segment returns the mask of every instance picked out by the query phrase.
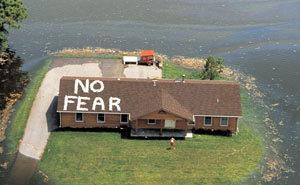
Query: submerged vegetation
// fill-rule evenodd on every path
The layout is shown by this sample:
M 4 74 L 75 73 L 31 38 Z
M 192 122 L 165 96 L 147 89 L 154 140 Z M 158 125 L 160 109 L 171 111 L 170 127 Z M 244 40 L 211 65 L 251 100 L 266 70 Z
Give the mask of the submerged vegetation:
M 6 137 L 5 134 L 7 126 L 10 116 L 13 111 L 13 106 L 22 96 L 25 88 L 29 81 L 27 72 L 22 71 L 21 68 L 23 64 L 22 58 L 16 54 L 16 52 L 13 48 L 9 47 L 7 38 L 10 30 L 13 29 L 19 29 L 21 26 L 21 22 L 27 17 L 26 8 L 23 4 L 21 0 L 1 0 L 0 3 L 0 68 L 0 144 L 1 142 L 0 150 L 0 154 L 2 154 L 4 150 L 3 147 L 3 143 Z M 7 168 L 7 163 L 2 164 L 2 160 L 0 166 L 0 167 Z
M 2 113 L 1 111 L 8 111 L 4 109 L 9 109 L 10 105 L 14 103 L 11 102 L 15 102 L 18 98 L 22 96 L 24 89 L 28 83 L 29 82 L 28 73 L 21 70 L 19 69 L 21 68 L 23 64 L 23 60 L 18 56 L 17 56 L 15 51 L 14 51 L 9 48 L 7 48 L 4 52 L 0 52 L 0 80 L 1 78 L 0 84 L 1 88 L 0 89 L 0 114 Z
M 21 0 L 1 0 L 0 3 L 0 66 L 0 111 L 4 111 L 4 113 L 0 112 L 0 119 L 5 112 L 9 112 L 12 105 L 16 100 L 22 96 L 24 89 L 28 82 L 27 73 L 19 69 L 23 66 L 23 60 L 17 55 L 15 50 L 9 47 L 7 38 L 10 30 L 14 28 L 15 29 L 19 29 L 21 26 L 21 22 L 27 17 L 26 8 L 23 4 Z M 2 132 L 3 131 L 3 127 L 1 127 Z M 0 138 L 0 141 L 4 138 Z

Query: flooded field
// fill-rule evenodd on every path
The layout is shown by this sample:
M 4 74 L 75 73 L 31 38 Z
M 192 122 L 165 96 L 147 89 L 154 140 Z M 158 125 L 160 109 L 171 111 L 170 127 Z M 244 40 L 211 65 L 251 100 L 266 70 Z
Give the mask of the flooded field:
M 75 0 L 63 0 L 41 1 L 23 0 L 27 6 L 29 16 L 22 26 L 21 30 L 11 32 L 9 39 L 10 43 L 25 60 L 24 69 L 28 70 L 49 53 L 66 48 L 81 48 L 90 47 L 116 48 L 126 51 L 130 51 L 138 49 L 152 49 L 171 58 L 176 56 L 195 57 L 205 58 L 209 55 L 220 56 L 225 59 L 225 65 L 238 70 L 248 76 L 254 77 L 249 81 L 255 81 L 258 90 L 263 94 L 262 98 L 264 106 L 268 113 L 267 127 L 271 127 L 276 130 L 268 135 L 276 148 L 278 155 L 289 169 L 293 169 L 294 173 L 284 173 L 270 181 L 262 181 L 263 184 L 298 184 L 300 177 L 300 159 L 299 155 L 300 147 L 300 62 L 300 0 L 173 0 L 130 0 L 104 0 L 100 1 L 92 0 L 83 1 Z M 256 179 L 252 184 L 256 184 L 260 180 Z

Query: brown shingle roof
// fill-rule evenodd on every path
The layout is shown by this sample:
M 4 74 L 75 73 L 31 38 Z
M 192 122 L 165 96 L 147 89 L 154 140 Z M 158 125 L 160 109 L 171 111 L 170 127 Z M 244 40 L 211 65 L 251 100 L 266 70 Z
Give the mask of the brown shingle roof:
M 152 112 L 163 110 L 186 119 L 189 120 L 193 120 L 193 115 L 229 116 L 242 116 L 240 96 L 240 85 L 234 82 L 224 81 L 209 81 L 187 80 L 183 83 L 172 80 L 158 80 L 155 87 L 153 81 L 149 79 L 132 79 L 122 78 L 119 80 L 115 78 L 88 78 L 91 84 L 94 80 L 101 80 L 104 84 L 104 90 L 100 93 L 94 93 L 90 91 L 88 94 L 82 92 L 80 87 L 77 95 L 74 94 L 74 87 L 75 79 L 80 79 L 84 83 L 87 78 L 83 77 L 63 77 L 60 81 L 60 85 L 57 110 L 59 112 L 63 112 L 64 99 L 65 95 L 76 96 L 90 97 L 91 101 L 83 101 L 87 103 L 87 105 L 82 107 L 88 108 L 88 112 L 108 112 L 109 100 L 110 97 L 117 97 L 121 99 L 120 105 L 121 109 L 120 113 L 129 113 L 131 121 Z M 104 100 L 105 106 L 105 111 L 96 110 L 92 110 L 93 99 L 96 97 L 100 97 Z M 78 112 L 76 109 L 76 105 L 77 99 L 74 104 L 69 104 L 67 111 Z M 112 112 L 118 112 L 115 108 Z

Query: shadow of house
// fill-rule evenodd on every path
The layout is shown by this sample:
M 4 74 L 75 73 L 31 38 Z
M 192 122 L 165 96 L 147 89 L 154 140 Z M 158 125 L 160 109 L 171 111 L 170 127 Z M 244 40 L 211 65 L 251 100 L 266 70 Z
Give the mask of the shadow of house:
M 229 130 L 212 130 L 214 131 L 210 130 L 198 129 L 197 130 L 193 130 L 193 134 L 194 133 L 202 135 L 209 135 L 220 136 L 224 136 L 231 137 L 232 136 L 232 132 Z
M 56 112 L 57 108 L 57 102 L 58 96 L 55 96 L 52 101 L 46 113 L 46 118 L 47 122 L 48 132 L 49 132 L 53 131 L 57 129 L 59 125 L 59 114 Z

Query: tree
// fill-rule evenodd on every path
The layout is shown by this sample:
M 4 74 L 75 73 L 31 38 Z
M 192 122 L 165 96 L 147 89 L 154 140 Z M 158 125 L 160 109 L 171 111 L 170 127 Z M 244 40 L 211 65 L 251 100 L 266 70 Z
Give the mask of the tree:
M 0 110 L 4 109 L 9 101 L 18 97 L 17 94 L 22 94 L 24 88 L 28 82 L 28 74 L 20 70 L 20 68 L 23 64 L 23 60 L 16 55 L 15 51 L 8 48 L 7 39 L 8 29 L 14 28 L 19 30 L 20 24 L 27 16 L 26 11 L 26 7 L 23 5 L 22 0 L 0 0 Z
M 224 59 L 220 57 L 216 60 L 213 56 L 209 56 L 207 59 L 206 63 L 204 67 L 204 71 L 201 72 L 200 75 L 203 80 L 213 80 L 220 76 L 220 73 L 223 72 L 223 68 L 224 68 L 222 63 L 224 62 Z
M 8 48 L 4 52 L 0 52 L 0 106 L 0 110 L 3 110 L 8 102 L 13 99 L 20 96 L 15 96 L 18 94 L 22 94 L 24 90 L 24 86 L 25 87 L 29 81 L 29 80 L 27 72 L 21 71 L 20 68 L 23 64 L 23 60 L 18 56 L 16 56 L 16 53 Z
M 0 52 L 4 52 L 8 48 L 7 41 L 7 36 L 8 32 L 7 27 L 10 29 L 12 28 L 19 29 L 20 27 L 20 22 L 22 22 L 27 16 L 26 11 L 26 7 L 23 5 L 22 0 L 0 0 Z

